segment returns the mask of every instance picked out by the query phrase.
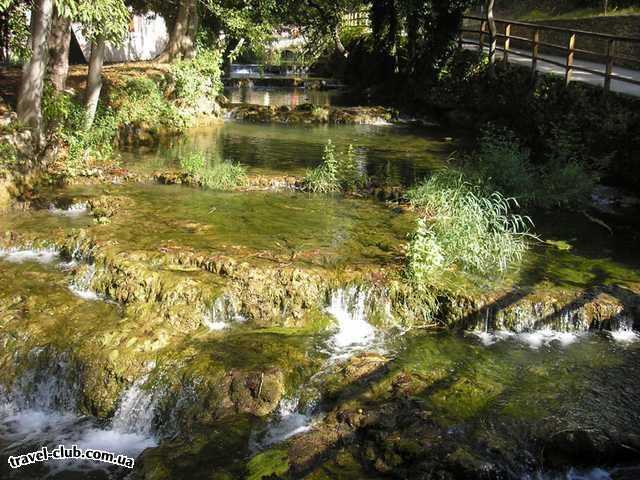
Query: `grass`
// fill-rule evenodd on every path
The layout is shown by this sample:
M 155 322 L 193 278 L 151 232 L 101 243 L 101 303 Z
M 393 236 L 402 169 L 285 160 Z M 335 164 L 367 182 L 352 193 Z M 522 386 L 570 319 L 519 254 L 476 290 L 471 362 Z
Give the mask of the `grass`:
M 181 158 L 180 163 L 181 168 L 186 172 L 192 175 L 196 181 L 204 187 L 214 190 L 232 190 L 243 184 L 246 178 L 246 168 L 240 164 L 224 161 L 219 161 L 209 162 L 207 158 L 200 152 L 196 152 Z
M 533 225 L 531 219 L 512 213 L 518 206 L 516 201 L 497 192 L 489 192 L 480 184 L 467 182 L 460 173 L 454 170 L 446 170 L 436 174 L 409 193 L 409 199 L 420 215 L 416 231 L 412 235 L 408 249 L 408 270 L 410 278 L 417 284 L 422 284 L 430 277 L 445 269 L 457 268 L 468 271 L 480 272 L 494 270 L 505 271 L 511 263 L 521 260 L 528 247 L 529 230 Z

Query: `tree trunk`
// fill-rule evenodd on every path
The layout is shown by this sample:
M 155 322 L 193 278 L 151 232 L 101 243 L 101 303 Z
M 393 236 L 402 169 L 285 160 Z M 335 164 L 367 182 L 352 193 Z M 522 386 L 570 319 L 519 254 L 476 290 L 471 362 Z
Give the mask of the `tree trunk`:
M 92 127 L 95 117 L 102 85 L 102 80 L 101 76 L 105 53 L 105 41 L 102 37 L 92 43 L 91 53 L 87 78 L 86 94 L 85 99 L 85 129 L 88 130 Z
M 193 1 L 190 9 L 187 33 L 184 35 L 181 47 L 181 53 L 183 58 L 188 59 L 194 58 L 196 54 L 196 49 L 195 40 L 197 33 L 200 19 L 199 15 L 197 2 Z
M 497 32 L 496 25 L 494 17 L 493 9 L 495 0 L 486 0 L 486 4 L 487 18 L 489 30 L 490 37 L 489 50 L 489 73 L 491 77 L 495 77 L 495 65 L 497 45 Z
M 336 26 L 333 33 L 335 45 L 337 50 L 344 58 L 348 58 L 349 54 L 349 53 L 344 46 L 342 42 L 340 37 L 339 28 Z
M 49 40 L 49 63 L 48 68 L 51 82 L 58 92 L 65 90 L 69 67 L 69 54 L 71 35 L 71 20 L 58 14 L 57 8 L 53 18 Z
M 180 59 L 184 56 L 185 50 L 185 46 L 194 44 L 194 39 L 189 37 L 190 33 L 190 25 L 194 25 L 190 22 L 190 18 L 193 14 L 197 15 L 196 7 L 196 0 L 181 0 L 179 6 L 178 14 L 167 45 L 164 52 L 157 58 L 157 61 L 164 62 L 172 62 Z M 197 31 L 197 17 L 195 23 Z
M 42 131 L 42 108 L 41 104 L 47 60 L 47 40 L 53 12 L 53 0 L 39 0 L 33 5 L 32 18 L 31 42 L 32 54 L 30 61 L 23 67 L 22 78 L 18 96 L 17 112 L 19 121 L 33 129 L 35 139 L 39 142 Z

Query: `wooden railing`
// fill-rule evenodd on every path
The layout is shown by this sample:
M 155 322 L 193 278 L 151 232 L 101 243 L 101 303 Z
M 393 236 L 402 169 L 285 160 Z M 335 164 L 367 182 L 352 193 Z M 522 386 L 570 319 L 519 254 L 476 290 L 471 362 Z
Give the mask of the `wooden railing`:
M 347 27 L 358 28 L 368 28 L 370 23 L 369 14 L 368 9 L 363 9 L 358 11 L 346 14 L 343 17 L 343 26 Z
M 534 76 L 540 61 L 565 69 L 565 84 L 571 83 L 574 70 L 584 72 L 604 78 L 604 90 L 610 92 L 612 80 L 640 85 L 640 81 L 614 74 L 615 61 L 623 61 L 626 65 L 633 66 L 640 71 L 640 59 L 616 54 L 617 46 L 624 42 L 640 44 L 640 38 L 618 36 L 579 30 L 574 30 L 516 21 L 495 19 L 496 29 L 496 38 L 492 38 L 487 17 L 464 16 L 464 23 L 459 36 L 459 46 L 468 45 L 476 45 L 483 52 L 487 46 L 503 53 L 503 58 L 507 63 L 511 55 L 523 57 L 531 60 L 532 73 Z M 565 45 L 560 45 L 541 40 L 541 32 L 553 32 L 565 35 Z M 603 62 L 603 71 L 574 64 L 576 54 L 596 63 Z M 585 38 L 595 39 L 602 44 L 602 51 L 598 52 L 593 49 L 580 48 L 580 40 Z M 562 54 L 549 57 L 541 53 L 541 48 L 545 51 L 556 51 Z M 513 42 L 526 46 L 524 49 L 513 49 Z M 513 36 L 514 27 L 527 33 Z M 479 29 L 469 28 L 469 23 L 479 23 Z M 563 57 L 563 62 L 558 61 L 557 56 Z

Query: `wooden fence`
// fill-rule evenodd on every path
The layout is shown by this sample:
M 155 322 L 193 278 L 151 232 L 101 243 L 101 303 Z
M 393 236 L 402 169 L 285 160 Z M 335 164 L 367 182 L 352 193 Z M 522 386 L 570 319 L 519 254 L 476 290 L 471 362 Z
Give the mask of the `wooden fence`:
M 604 78 L 604 90 L 610 92 L 612 79 L 640 86 L 640 81 L 614 74 L 615 63 L 622 61 L 629 66 L 633 65 L 640 71 L 640 59 L 616 54 L 616 47 L 624 42 L 628 42 L 640 44 L 640 38 L 618 36 L 579 30 L 574 30 L 515 21 L 495 19 L 496 29 L 495 39 L 491 37 L 488 18 L 468 15 L 464 17 L 464 22 L 459 37 L 459 46 L 468 45 L 476 45 L 483 52 L 486 46 L 491 50 L 503 52 L 503 61 L 508 62 L 511 55 L 523 57 L 531 60 L 532 74 L 536 72 L 539 62 L 544 62 L 565 69 L 565 83 L 569 84 L 575 71 L 584 72 Z M 580 40 L 586 37 L 600 41 L 603 47 L 600 52 L 593 49 L 580 48 Z M 551 32 L 564 34 L 565 42 L 563 46 L 540 38 L 546 32 Z M 574 63 L 576 55 L 603 65 L 603 70 L 599 70 Z M 551 51 L 560 52 L 554 56 L 544 56 Z M 474 24 L 478 25 L 477 29 L 471 28 Z M 558 62 L 558 56 L 564 59 Z M 513 47 L 517 42 L 518 48 Z

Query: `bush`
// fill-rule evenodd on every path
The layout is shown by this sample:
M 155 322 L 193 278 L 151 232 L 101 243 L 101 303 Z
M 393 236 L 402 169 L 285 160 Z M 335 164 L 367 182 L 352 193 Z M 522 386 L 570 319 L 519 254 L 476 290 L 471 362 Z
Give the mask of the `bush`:
M 153 128 L 183 129 L 186 125 L 186 120 L 172 103 L 166 99 L 158 83 L 147 77 L 136 77 L 128 80 L 122 87 L 113 89 L 110 96 L 110 103 L 117 112 L 117 119 L 119 126 L 130 125 L 142 126 L 146 128 Z
M 77 176 L 86 166 L 89 158 L 100 160 L 111 159 L 116 136 L 118 131 L 118 118 L 109 108 L 99 107 L 92 127 L 89 131 L 84 129 L 85 113 L 84 105 L 68 93 L 62 92 L 58 93 L 50 84 L 45 89 L 43 100 L 43 116 L 50 135 L 59 139 L 67 146 L 67 156 L 65 166 L 68 174 Z
M 587 200 L 598 179 L 597 174 L 588 172 L 580 158 L 579 147 L 572 137 L 560 138 L 560 135 L 567 135 L 566 131 L 559 132 L 552 152 L 542 166 L 536 166 L 531 162 L 529 151 L 523 147 L 512 131 L 491 125 L 483 130 L 477 150 L 465 159 L 464 163 L 470 173 L 489 190 L 502 192 L 506 196 L 516 198 L 520 204 L 535 205 L 545 207 L 561 206 L 566 207 L 577 206 Z
M 8 143 L 0 143 L 0 168 L 11 168 L 16 166 L 17 160 L 17 152 L 14 146 Z
M 488 189 L 502 192 L 506 196 L 517 198 L 519 202 L 529 203 L 535 200 L 536 178 L 535 171 L 530 162 L 529 151 L 521 146 L 520 142 L 510 130 L 497 127 L 489 126 L 482 133 L 479 143 L 479 148 L 470 161 L 471 167 Z
M 310 191 L 316 193 L 328 193 L 355 189 L 362 186 L 366 183 L 366 177 L 359 166 L 355 155 L 355 151 L 352 145 L 348 146 L 347 150 L 340 155 L 336 155 L 335 147 L 330 139 L 324 147 L 321 165 L 308 172 L 304 180 L 305 188 Z
M 408 270 L 410 278 L 418 284 L 425 282 L 430 275 L 455 266 L 463 270 L 480 272 L 492 269 L 506 270 L 512 262 L 520 260 L 528 247 L 529 228 L 533 225 L 529 218 L 512 213 L 512 208 L 519 206 L 514 199 L 506 198 L 498 192 L 489 193 L 480 185 L 466 182 L 458 172 L 448 170 L 436 174 L 409 193 L 410 201 L 421 215 L 417 228 L 411 237 L 408 249 Z
M 497 63 L 495 79 L 489 76 L 485 57 L 471 51 L 460 51 L 451 59 L 438 84 L 425 92 L 424 104 L 444 110 L 462 109 L 476 119 L 479 125 L 491 122 L 511 129 L 529 153 L 529 162 L 543 173 L 553 164 L 562 168 L 571 165 L 570 170 L 582 169 L 586 175 L 579 175 L 583 179 L 591 177 L 595 182 L 601 175 L 611 182 L 637 189 L 640 185 L 640 163 L 636 161 L 640 147 L 640 100 L 630 97 L 611 93 L 605 97 L 602 88 L 575 82 L 566 87 L 562 79 L 551 75 L 539 75 L 536 82 L 532 83 L 529 68 Z
M 197 56 L 193 59 L 179 61 L 171 66 L 170 72 L 175 83 L 174 97 L 184 106 L 194 108 L 203 97 L 213 100 L 221 92 L 223 87 L 221 78 L 222 72 L 222 56 L 218 50 L 199 50 Z
M 181 168 L 186 172 L 192 175 L 197 182 L 204 187 L 216 190 L 231 190 L 243 184 L 246 177 L 246 169 L 244 166 L 225 161 L 215 161 L 211 164 L 202 153 L 197 152 L 181 158 L 180 163 Z

